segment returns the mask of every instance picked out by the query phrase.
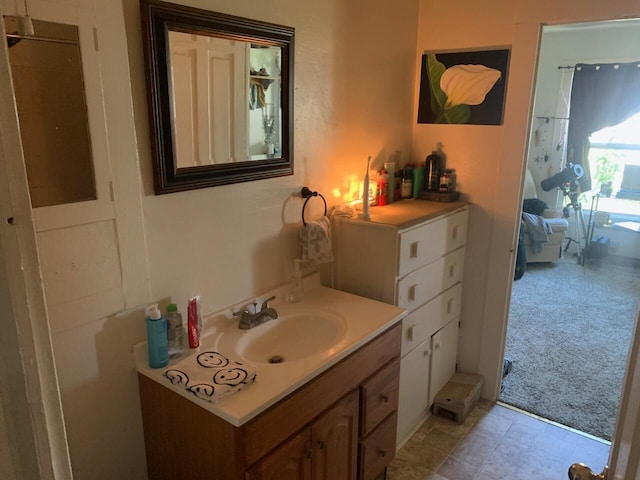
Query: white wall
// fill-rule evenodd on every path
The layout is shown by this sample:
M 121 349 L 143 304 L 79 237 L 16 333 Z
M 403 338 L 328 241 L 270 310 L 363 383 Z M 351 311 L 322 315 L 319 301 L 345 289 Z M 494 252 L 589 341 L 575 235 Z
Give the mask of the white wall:
M 482 8 L 477 8 L 476 3 L 464 0 L 455 0 L 444 3 L 436 0 L 421 0 L 416 65 L 422 52 L 426 50 L 479 49 L 485 47 L 511 46 L 511 57 L 507 83 L 507 102 L 503 126 L 414 125 L 413 150 L 415 156 L 423 156 L 438 139 L 444 143 L 449 165 L 457 170 L 460 188 L 472 203 L 466 258 L 461 330 L 459 348 L 459 365 L 463 371 L 480 372 L 485 376 L 484 396 L 494 398 L 498 391 L 506 327 L 507 304 L 511 288 L 516 230 L 532 102 L 540 27 L 543 23 L 560 24 L 640 16 L 640 5 L 631 0 L 604 3 L 596 0 L 558 2 L 547 0 L 537 2 L 500 0 L 482 1 Z M 420 80 L 416 72 L 416 86 Z

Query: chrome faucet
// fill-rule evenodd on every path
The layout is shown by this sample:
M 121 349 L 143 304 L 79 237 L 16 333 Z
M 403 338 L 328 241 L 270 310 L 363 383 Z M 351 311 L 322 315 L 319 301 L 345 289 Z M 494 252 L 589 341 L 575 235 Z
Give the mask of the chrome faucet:
M 278 318 L 278 312 L 267 304 L 276 298 L 273 296 L 264 301 L 260 309 L 256 311 L 252 314 L 247 307 L 245 307 L 239 311 L 233 313 L 233 317 L 240 317 L 238 327 L 243 330 L 250 329 L 267 321 Z M 254 303 L 254 308 L 256 307 L 257 303 Z

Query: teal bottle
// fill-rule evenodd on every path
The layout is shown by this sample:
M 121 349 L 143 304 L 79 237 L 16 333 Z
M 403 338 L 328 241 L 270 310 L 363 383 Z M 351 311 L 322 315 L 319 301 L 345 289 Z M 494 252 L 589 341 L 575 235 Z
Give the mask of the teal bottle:
M 157 304 L 152 304 L 146 308 L 146 327 L 148 350 L 149 366 L 152 368 L 162 368 L 168 365 L 169 358 L 168 351 L 167 320 L 161 314 Z

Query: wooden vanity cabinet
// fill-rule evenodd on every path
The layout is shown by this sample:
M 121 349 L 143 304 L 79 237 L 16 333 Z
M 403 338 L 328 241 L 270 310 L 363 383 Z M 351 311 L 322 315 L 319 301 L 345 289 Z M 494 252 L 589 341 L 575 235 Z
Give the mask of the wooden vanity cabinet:
M 396 408 L 398 400 L 398 376 L 402 326 L 398 323 L 364 345 L 344 359 L 261 414 L 240 427 L 235 427 L 198 405 L 157 382 L 139 373 L 139 381 L 149 479 L 251 480 L 369 480 L 381 473 L 393 457 L 396 438 Z M 243 394 L 251 392 L 249 387 Z
M 397 437 L 399 444 L 409 437 L 428 415 L 435 396 L 456 371 L 456 361 L 468 211 L 468 206 L 465 202 L 445 203 L 416 200 L 407 200 L 371 209 L 371 221 L 337 218 L 333 232 L 336 244 L 335 278 L 338 289 L 402 307 L 410 312 L 403 320 L 400 374 Z

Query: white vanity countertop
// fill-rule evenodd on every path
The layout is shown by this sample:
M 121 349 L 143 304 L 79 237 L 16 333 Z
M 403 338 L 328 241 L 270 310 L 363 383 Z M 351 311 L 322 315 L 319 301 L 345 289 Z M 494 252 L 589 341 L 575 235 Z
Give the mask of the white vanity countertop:
M 352 222 L 364 222 L 379 226 L 386 227 L 391 226 L 402 230 L 446 214 L 452 213 L 463 208 L 469 204 L 465 201 L 443 202 L 415 199 L 397 201 L 385 206 L 375 206 L 370 208 L 370 220 L 361 220 L 356 217 L 352 218 L 339 218 L 343 221 Z
M 253 363 L 257 370 L 256 381 L 242 390 L 217 403 L 211 403 L 197 398 L 183 387 L 174 385 L 166 378 L 162 376 L 165 370 L 188 356 L 207 350 L 216 350 L 234 360 L 249 364 L 250 362 L 232 352 L 226 352 L 218 346 L 218 339 L 232 328 L 236 329 L 238 320 L 231 317 L 231 308 L 203 318 L 203 335 L 200 348 L 196 350 L 186 350 L 180 358 L 171 361 L 168 367 L 159 369 L 149 369 L 146 342 L 135 345 L 134 350 L 137 371 L 192 401 L 235 426 L 240 426 L 252 419 L 295 390 L 340 361 L 369 341 L 388 329 L 406 316 L 407 312 L 399 307 L 336 290 L 320 286 L 316 274 L 310 278 L 305 278 L 304 300 L 295 304 L 287 304 L 282 302 L 288 287 L 284 286 L 269 294 L 258 297 L 264 299 L 275 293 L 276 299 L 269 305 L 281 312 L 294 310 L 301 313 L 320 309 L 329 310 L 346 320 L 344 335 L 330 350 L 298 360 L 277 364 Z M 237 311 L 240 306 L 234 306 L 232 311 Z

